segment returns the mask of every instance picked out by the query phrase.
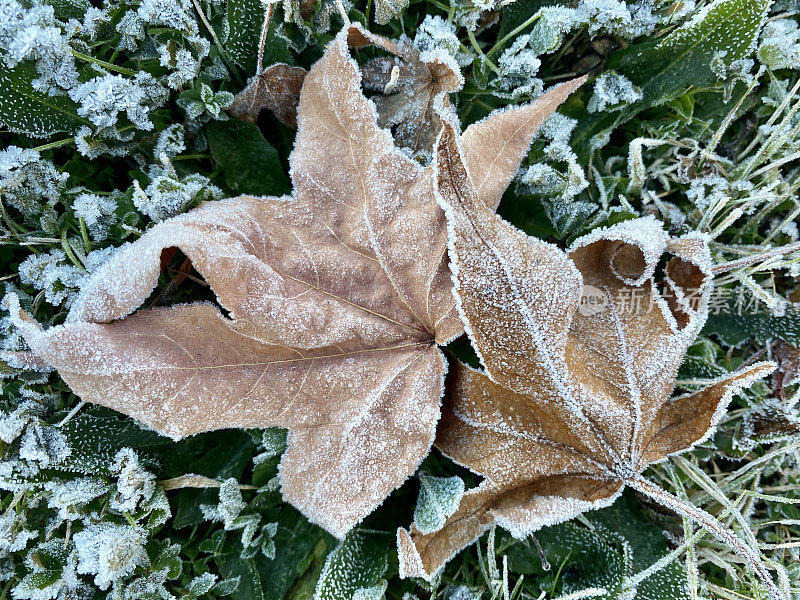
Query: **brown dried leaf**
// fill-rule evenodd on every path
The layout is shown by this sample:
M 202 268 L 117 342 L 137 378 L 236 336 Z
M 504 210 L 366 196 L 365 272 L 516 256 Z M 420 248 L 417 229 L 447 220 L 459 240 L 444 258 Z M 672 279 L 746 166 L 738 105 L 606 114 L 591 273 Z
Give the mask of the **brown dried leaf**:
M 437 156 L 438 187 L 450 230 L 450 254 L 461 316 L 486 372 L 478 372 L 453 360 L 436 444 L 447 456 L 485 477 L 481 485 L 465 495 L 461 505 L 440 531 L 426 535 L 398 530 L 401 575 L 429 578 L 456 552 L 470 543 L 494 521 L 519 537 L 586 511 L 611 504 L 625 484 L 652 492 L 640 474 L 649 464 L 689 448 L 710 436 L 732 395 L 775 368 L 766 362 L 741 370 L 693 394 L 670 400 L 678 367 L 704 321 L 711 287 L 711 262 L 705 239 L 696 235 L 671 240 L 653 218 L 638 219 L 596 231 L 576 241 L 567 253 L 550 244 L 529 237 L 500 218 L 482 202 L 465 166 L 453 128 L 446 124 L 439 142 Z M 654 280 L 656 267 L 664 253 L 671 253 L 661 294 Z
M 776 361 L 778 368 L 773 376 L 773 388 L 776 396 L 785 402 L 790 402 L 790 397 L 786 389 L 800 382 L 800 349 L 782 341 L 778 341 L 775 345 L 772 352 L 772 357 Z
M 455 306 L 446 254 L 446 220 L 434 197 L 433 167 L 423 168 L 400 151 L 376 121 L 374 105 L 361 94 L 359 69 L 348 51 L 348 41 L 391 43 L 356 26 L 340 33 L 308 73 L 300 97 L 296 143 L 291 159 L 294 198 L 236 198 L 210 203 L 157 225 L 135 242 L 119 250 L 87 283 L 71 309 L 67 324 L 42 331 L 11 296 L 10 310 L 33 352 L 56 368 L 80 398 L 121 411 L 174 438 L 222 428 L 279 426 L 289 428 L 288 450 L 280 463 L 283 496 L 314 521 L 339 537 L 371 511 L 419 465 L 434 437 L 445 368 L 437 343 L 445 343 L 464 331 Z M 177 246 L 214 291 L 227 316 L 208 303 L 136 311 L 157 285 L 163 252 Z M 520 116 L 518 125 L 499 124 L 507 141 L 488 162 L 505 166 L 494 174 L 506 183 L 513 176 L 541 118 L 530 115 L 553 112 L 557 101 L 506 111 Z M 465 144 L 476 147 L 491 142 L 468 128 Z M 573 87 L 561 85 L 548 98 L 565 97 Z M 477 164 L 473 176 L 482 179 L 488 166 Z M 484 201 L 495 207 L 500 197 L 486 196 Z
M 396 57 L 371 59 L 362 68 L 363 84 L 366 90 L 380 92 L 372 98 L 377 108 L 379 124 L 383 127 L 395 127 L 395 139 L 397 144 L 410 149 L 414 152 L 430 152 L 441 128 L 441 114 L 452 114 L 452 109 L 447 94 L 457 91 L 464 83 L 457 65 L 451 58 L 443 55 L 421 54 L 405 40 L 391 48 L 383 46 Z
M 255 123 L 261 111 L 266 109 L 271 111 L 280 122 L 293 129 L 297 129 L 297 106 L 301 90 L 306 74 L 306 69 L 280 63 L 264 68 L 260 75 L 251 78 L 246 87 L 236 95 L 233 102 L 228 111 L 235 118 L 251 123 Z

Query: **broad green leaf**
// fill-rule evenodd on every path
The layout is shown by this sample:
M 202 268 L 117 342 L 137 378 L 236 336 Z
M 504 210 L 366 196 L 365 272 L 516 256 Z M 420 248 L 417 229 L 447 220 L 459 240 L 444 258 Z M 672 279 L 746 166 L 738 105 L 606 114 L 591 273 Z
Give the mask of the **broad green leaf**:
M 601 598 L 617 600 L 628 598 L 639 600 L 683 600 L 688 598 L 685 572 L 680 562 L 673 562 L 640 583 L 634 595 L 623 589 L 625 579 L 645 569 L 668 553 L 668 548 L 660 527 L 644 520 L 643 515 L 632 493 L 626 492 L 612 506 L 587 514 L 591 529 L 570 522 L 542 529 L 536 536 L 551 567 L 550 571 L 544 571 L 539 554 L 534 545 L 514 544 L 508 553 L 510 571 L 517 573 L 537 576 L 537 586 L 549 592 L 554 583 L 565 594 L 592 587 L 605 588 L 609 593 Z
M 255 125 L 232 119 L 225 121 L 215 121 L 209 124 L 207 134 L 212 155 L 222 168 L 228 186 L 234 193 L 260 196 L 277 196 L 288 193 L 291 189 L 275 148 L 265 140 Z
M 315 547 L 321 542 L 326 549 L 334 548 L 335 540 L 320 528 L 310 523 L 297 511 L 291 507 L 284 505 L 276 519 L 279 525 L 278 530 L 273 539 L 278 550 L 274 559 L 268 559 L 262 556 L 257 556 L 256 563 L 263 581 L 268 582 L 264 589 L 267 600 L 282 600 L 296 581 L 313 568 Z
M 88 120 L 78 116 L 77 105 L 66 95 L 52 96 L 33 88 L 32 81 L 38 77 L 34 63 L 25 62 L 18 65 L 13 69 L 0 68 L 0 122 L 4 123 L 13 131 L 36 137 L 46 137 L 58 132 L 74 133 L 80 126 L 89 124 Z
M 762 345 L 773 339 L 781 339 L 795 346 L 800 346 L 800 310 L 789 307 L 783 316 L 777 316 L 772 314 L 762 305 L 753 308 L 740 305 L 738 298 L 730 298 L 720 310 L 712 310 L 703 329 L 705 335 L 714 334 L 720 341 L 729 346 L 736 346 L 752 338 Z
M 349 533 L 339 545 L 328 557 L 324 566 L 316 587 L 315 600 L 340 600 L 352 598 L 357 590 L 374 587 L 386 571 L 388 564 L 388 554 L 386 546 L 361 530 L 354 530 Z
M 85 410 L 67 422 L 61 429 L 68 439 L 72 450 L 66 466 L 69 470 L 89 474 L 107 474 L 114 455 L 122 448 L 129 447 L 140 453 L 145 464 L 154 464 L 158 451 L 173 445 L 171 440 L 152 431 L 144 429 L 131 419 L 122 418 L 111 410 L 96 407 Z
M 265 5 L 259 0 L 229 0 L 227 4 L 227 16 L 229 31 L 226 47 L 235 62 L 251 76 L 255 75 L 259 43 L 265 15 Z M 262 65 L 266 66 L 279 62 L 288 62 L 292 60 L 291 55 L 285 45 L 275 34 L 275 29 L 279 20 L 273 17 L 267 35 Z
M 773 0 L 716 0 L 688 22 L 661 40 L 651 40 L 632 45 L 611 55 L 606 66 L 628 77 L 642 92 L 643 98 L 620 112 L 591 114 L 582 118 L 573 137 L 573 145 L 583 157 L 588 155 L 591 140 L 630 119 L 644 109 L 682 96 L 690 88 L 704 88 L 713 86 L 718 79 L 711 67 L 712 60 L 719 57 L 727 64 L 750 55 L 758 38 L 762 24 Z
M 56 18 L 65 21 L 71 18 L 81 20 L 91 5 L 88 0 L 48 0 L 47 3 L 53 6 Z

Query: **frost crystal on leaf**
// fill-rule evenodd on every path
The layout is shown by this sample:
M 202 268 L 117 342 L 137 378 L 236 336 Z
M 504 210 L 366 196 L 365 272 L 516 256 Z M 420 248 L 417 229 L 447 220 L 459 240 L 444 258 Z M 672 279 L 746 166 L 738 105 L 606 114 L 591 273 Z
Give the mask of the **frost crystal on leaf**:
M 240 514 L 247 506 L 238 487 L 238 481 L 234 478 L 229 478 L 222 483 L 219 489 L 219 502 L 218 506 L 202 505 L 200 507 L 206 519 L 214 521 L 219 521 L 223 522 L 225 530 L 229 530 L 234 528 L 235 521 Z
M 47 501 L 48 507 L 58 510 L 58 519 L 62 521 L 78 519 L 82 517 L 80 510 L 84 504 L 108 492 L 110 486 L 101 479 L 93 477 L 80 477 L 73 480 L 48 482 L 46 487 L 49 493 Z
M 305 78 L 298 111 L 298 129 L 292 161 L 293 198 L 240 198 L 204 203 L 188 213 L 164 221 L 118 252 L 85 281 L 65 325 L 44 331 L 22 312 L 14 295 L 8 297 L 11 315 L 34 353 L 57 368 L 75 392 L 85 400 L 118 409 L 175 438 L 209 430 L 234 427 L 288 427 L 288 447 L 279 466 L 283 496 L 331 533 L 341 537 L 414 471 L 428 451 L 435 432 L 445 365 L 436 343 L 446 343 L 461 333 L 447 263 L 445 218 L 435 199 L 433 170 L 408 158 L 378 123 L 374 105 L 361 93 L 359 68 L 350 55 L 347 44 L 391 47 L 397 44 L 354 26 L 340 32 Z M 520 164 L 540 123 L 583 81 L 578 80 L 555 87 L 534 103 L 495 113 L 466 129 L 460 139 L 466 150 L 470 174 L 485 205 L 494 209 Z M 207 302 L 135 311 L 153 291 L 159 276 L 162 249 L 179 247 L 215 293 L 227 316 Z M 151 184 L 134 194 L 133 203 L 156 220 L 172 214 L 209 187 L 207 181 L 179 179 L 166 159 L 163 167 L 150 169 Z M 254 515 L 235 515 L 241 504 L 229 483 L 230 503 L 208 508 L 208 514 L 238 528 L 268 555 L 271 525 L 261 526 Z M 209 91 L 193 90 L 199 103 Z
M 714 519 L 699 509 L 687 509 L 640 476 L 650 463 L 687 449 L 711 436 L 733 394 L 775 369 L 772 363 L 759 363 L 719 379 L 698 392 L 670 400 L 678 367 L 706 318 L 711 290 L 711 262 L 707 239 L 696 234 L 670 239 L 656 220 L 644 217 L 597 230 L 573 242 L 568 252 L 524 234 L 481 205 L 470 182 L 462 178 L 465 167 L 453 128 L 446 125 L 439 140 L 436 164 L 439 188 L 451 235 L 449 245 L 459 312 L 485 371 L 476 371 L 454 360 L 436 443 L 447 456 L 485 477 L 481 485 L 465 494 L 458 509 L 438 532 L 425 535 L 412 525 L 412 533 L 398 530 L 401 576 L 431 577 L 453 554 L 476 539 L 494 521 L 519 539 L 544 526 L 567 520 L 587 510 L 611 504 L 626 484 L 697 520 Z M 730 532 L 718 535 L 754 564 L 753 553 Z M 666 252 L 674 257 L 666 264 L 662 286 L 654 281 L 659 261 Z M 642 305 L 625 305 L 627 292 L 642 298 Z M 758 576 L 766 583 L 772 583 L 762 564 Z
M 588 112 L 602 112 L 610 110 L 617 110 L 642 98 L 642 93 L 627 77 L 611 72 L 600 75 L 595 84 L 594 92 L 587 106 Z
M 42 211 L 44 206 L 52 206 L 61 199 L 69 173 L 60 173 L 50 161 L 41 159 L 38 152 L 11 145 L 0 151 L 0 197 L 26 216 L 38 216 Z
M 153 128 L 149 113 L 152 108 L 159 106 L 167 99 L 166 90 L 148 73 L 140 70 L 132 80 L 119 75 L 109 74 L 96 77 L 70 90 L 70 97 L 79 104 L 78 114 L 87 117 L 96 127 L 105 128 L 117 125 L 119 114 L 124 112 L 130 121 L 140 129 L 149 130 Z
M 94 575 L 94 583 L 102 590 L 108 589 L 113 582 L 133 573 L 137 566 L 147 566 L 149 562 L 144 546 L 145 536 L 142 530 L 135 527 L 104 522 L 89 525 L 83 530 L 75 534 L 73 538 L 78 560 L 77 573 Z
M 75 215 L 83 220 L 93 238 L 98 241 L 102 241 L 107 237 L 110 227 L 117 221 L 114 212 L 117 205 L 112 196 L 102 196 L 91 193 L 81 193 L 73 200 L 72 205 Z
M 414 522 L 418 530 L 423 533 L 431 533 L 441 528 L 449 517 L 457 510 L 465 489 L 463 480 L 459 477 L 435 477 L 427 475 L 420 475 L 420 492 L 414 515 Z
M 140 504 L 151 499 L 156 489 L 156 480 L 154 475 L 142 467 L 135 452 L 129 448 L 122 448 L 115 456 L 109 472 L 117 477 L 116 492 L 111 496 L 110 507 L 120 512 L 134 512 L 139 508 Z
M 767 22 L 762 30 L 757 55 L 760 61 L 772 69 L 800 68 L 800 27 L 795 20 L 786 18 Z

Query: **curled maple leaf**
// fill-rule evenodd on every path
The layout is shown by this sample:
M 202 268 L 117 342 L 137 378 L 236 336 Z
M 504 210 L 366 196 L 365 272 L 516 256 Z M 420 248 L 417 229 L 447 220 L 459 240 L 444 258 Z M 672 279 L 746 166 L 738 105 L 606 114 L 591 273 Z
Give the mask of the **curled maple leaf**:
M 446 124 L 439 140 L 436 163 L 440 201 L 447 215 L 453 276 L 460 314 L 486 372 L 479 372 L 456 362 L 450 373 L 436 444 L 448 457 L 485 477 L 480 486 L 465 495 L 459 508 L 437 533 L 398 530 L 401 575 L 429 578 L 456 552 L 476 539 L 494 521 L 518 538 L 591 509 L 610 505 L 626 484 L 709 528 L 736 551 L 746 557 L 777 598 L 781 597 L 754 550 L 703 510 L 683 503 L 640 476 L 647 466 L 702 442 L 712 433 L 734 393 L 774 370 L 773 363 L 756 364 L 726 377 L 693 394 L 670 400 L 678 367 L 705 320 L 712 283 L 710 255 L 705 238 L 698 234 L 670 239 L 655 218 L 627 221 L 578 239 L 567 252 L 520 232 L 483 204 L 470 179 L 453 128 Z M 674 255 L 667 265 L 661 291 L 655 281 L 656 270 L 664 254 Z
M 361 94 L 359 68 L 348 52 L 348 38 L 358 44 L 381 40 L 356 25 L 341 31 L 307 75 L 300 96 L 296 144 L 291 158 L 294 198 L 236 198 L 209 203 L 155 226 L 136 242 L 118 251 L 83 288 L 64 324 L 44 331 L 10 298 L 11 314 L 34 354 L 54 366 L 81 399 L 118 410 L 173 438 L 224 428 L 281 426 L 291 430 L 280 470 L 283 496 L 313 521 L 339 537 L 373 509 L 414 471 L 431 447 L 439 412 L 446 363 L 436 343 L 446 343 L 464 330 L 455 310 L 446 255 L 445 217 L 434 198 L 433 168 L 418 165 L 394 145 L 390 132 L 378 126 L 374 104 Z M 539 125 L 582 80 L 556 87 L 534 103 L 502 112 L 468 128 L 462 137 L 474 179 L 486 182 L 480 192 L 483 203 L 494 208 L 518 167 Z M 207 302 L 136 311 L 157 285 L 162 251 L 177 246 L 211 286 L 227 316 Z
M 292 66 L 282 63 L 277 63 L 263 69 L 261 73 L 251 79 L 245 88 L 236 95 L 228 111 L 234 117 L 249 123 L 256 123 L 258 117 L 262 110 L 269 110 L 285 125 L 293 129 L 297 128 L 297 106 L 300 93 L 306 74 L 306 70 L 300 67 Z

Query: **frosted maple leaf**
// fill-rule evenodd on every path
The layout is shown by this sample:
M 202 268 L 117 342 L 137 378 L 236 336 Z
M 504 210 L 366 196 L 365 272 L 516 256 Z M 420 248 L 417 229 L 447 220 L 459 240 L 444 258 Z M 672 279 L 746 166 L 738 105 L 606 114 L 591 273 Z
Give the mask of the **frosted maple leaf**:
M 448 457 L 485 477 L 481 485 L 465 494 L 458 509 L 436 533 L 398 530 L 401 575 L 429 578 L 456 552 L 472 542 L 495 521 L 520 539 L 544 526 L 567 520 L 587 510 L 610 505 L 627 485 L 705 527 L 750 564 L 775 598 L 783 598 L 760 560 L 758 548 L 729 531 L 710 514 L 669 494 L 640 475 L 651 464 L 683 451 L 710 437 L 734 394 L 775 369 L 774 363 L 757 363 L 718 380 L 696 393 L 671 399 L 676 374 L 686 351 L 705 322 L 712 285 L 712 265 L 707 239 L 699 233 L 671 239 L 653 217 L 636 219 L 595 231 L 575 241 L 567 251 L 524 234 L 485 206 L 471 183 L 452 126 L 445 124 L 438 143 L 436 166 L 440 201 L 447 215 L 453 276 L 459 312 L 485 370 L 481 373 L 455 361 L 448 382 L 436 444 Z M 662 282 L 656 281 L 660 260 L 669 255 Z
M 341 31 L 308 73 L 300 95 L 296 144 L 290 160 L 294 197 L 272 198 L 241 197 L 205 203 L 190 212 L 161 222 L 134 243 L 118 251 L 81 290 L 65 324 L 43 331 L 10 296 L 9 307 L 32 352 L 53 366 L 81 399 L 116 409 L 173 438 L 221 428 L 280 426 L 290 430 L 280 470 L 283 495 L 312 521 L 341 537 L 415 470 L 430 448 L 439 414 L 446 365 L 439 348 L 464 330 L 455 310 L 446 251 L 445 216 L 435 201 L 433 170 L 411 160 L 395 146 L 390 131 L 378 127 L 375 106 L 361 93 L 359 67 L 349 54 L 348 44 L 386 43 L 357 25 Z M 582 80 L 554 88 L 535 102 L 493 114 L 466 129 L 460 138 L 482 202 L 495 209 L 541 123 Z M 162 251 L 175 246 L 184 252 L 215 293 L 227 316 L 208 302 L 136 311 L 157 285 Z

